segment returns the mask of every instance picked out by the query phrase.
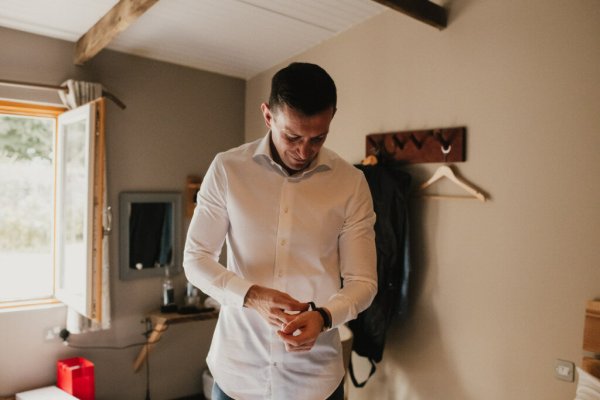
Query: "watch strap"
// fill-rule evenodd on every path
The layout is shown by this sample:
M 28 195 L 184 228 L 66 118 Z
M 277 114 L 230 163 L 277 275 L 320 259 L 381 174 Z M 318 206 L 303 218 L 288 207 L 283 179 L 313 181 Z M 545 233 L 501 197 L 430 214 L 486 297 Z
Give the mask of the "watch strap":
M 332 322 L 330 317 L 328 313 L 324 308 L 320 307 L 316 307 L 315 303 L 311 301 L 310 303 L 309 301 L 309 308 L 310 310 L 318 312 L 321 316 L 324 322 L 323 327 L 323 331 L 326 330 L 330 329 L 332 326 Z

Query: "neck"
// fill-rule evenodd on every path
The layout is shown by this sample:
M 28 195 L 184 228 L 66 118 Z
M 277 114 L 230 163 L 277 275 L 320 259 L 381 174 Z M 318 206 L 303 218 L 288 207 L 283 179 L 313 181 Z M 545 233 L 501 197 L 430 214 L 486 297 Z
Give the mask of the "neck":
M 281 157 L 279 157 L 279 153 L 275 147 L 274 143 L 273 145 L 273 140 L 269 134 L 269 147 L 271 150 L 271 156 L 275 162 L 281 166 L 288 174 L 289 175 L 293 175 L 299 172 L 288 167 L 281 159 Z
M 303 170 L 294 170 L 289 168 L 282 160 L 273 142 L 271 137 L 269 137 L 269 140 L 271 155 L 274 161 L 284 169 L 290 176 L 300 172 Z

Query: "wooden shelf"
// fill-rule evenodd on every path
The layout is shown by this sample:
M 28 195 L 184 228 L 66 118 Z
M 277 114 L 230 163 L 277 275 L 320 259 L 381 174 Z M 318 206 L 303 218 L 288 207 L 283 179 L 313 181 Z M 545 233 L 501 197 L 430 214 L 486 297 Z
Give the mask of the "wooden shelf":
M 203 312 L 190 314 L 181 314 L 176 312 L 172 313 L 166 313 L 156 312 L 152 313 L 147 317 L 152 321 L 153 330 L 149 337 L 149 341 L 151 344 L 142 348 L 133 364 L 134 371 L 137 372 L 145 362 L 149 351 L 151 351 L 160 339 L 163 333 L 168 329 L 169 325 L 196 321 L 209 320 L 218 318 L 218 311 L 211 311 L 207 312 Z
M 185 213 L 187 218 L 192 218 L 193 214 L 196 204 L 196 195 L 200 188 L 202 181 L 202 177 L 198 175 L 191 175 L 186 178 L 185 201 Z

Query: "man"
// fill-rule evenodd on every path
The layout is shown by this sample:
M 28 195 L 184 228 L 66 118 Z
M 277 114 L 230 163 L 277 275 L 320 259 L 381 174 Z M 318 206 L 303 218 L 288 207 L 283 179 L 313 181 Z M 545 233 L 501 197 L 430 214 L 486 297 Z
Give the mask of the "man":
M 190 225 L 185 247 L 184 266 L 188 280 L 221 303 L 221 311 L 207 360 L 215 381 L 212 399 L 252 399 L 305 400 L 343 399 L 343 367 L 341 344 L 336 327 L 354 318 L 371 303 L 377 289 L 373 225 L 375 220 L 370 193 L 363 173 L 323 146 L 336 110 L 336 87 L 330 76 L 318 65 L 294 62 L 273 76 L 269 102 L 260 106 L 269 131 L 264 138 L 217 155 L 208 170 L 198 195 L 198 204 Z M 217 262 L 225 238 L 227 238 L 227 269 Z

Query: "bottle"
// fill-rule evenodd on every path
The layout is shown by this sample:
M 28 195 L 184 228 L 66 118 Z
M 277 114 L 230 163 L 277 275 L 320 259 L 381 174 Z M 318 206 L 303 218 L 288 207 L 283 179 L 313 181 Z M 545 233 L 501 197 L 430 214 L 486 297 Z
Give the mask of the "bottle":
M 186 291 L 185 302 L 186 306 L 189 306 L 198 307 L 200 303 L 200 300 L 199 289 L 194 286 L 193 284 L 188 281 L 186 285 Z
M 175 301 L 175 296 L 173 282 L 170 276 L 170 270 L 169 266 L 165 266 L 165 276 L 163 280 L 162 287 L 162 306 L 164 307 L 174 305 Z

